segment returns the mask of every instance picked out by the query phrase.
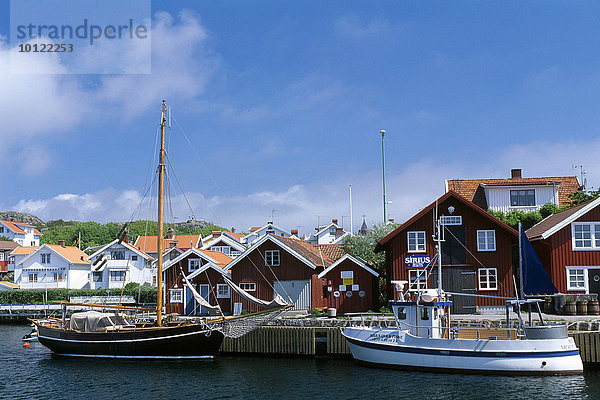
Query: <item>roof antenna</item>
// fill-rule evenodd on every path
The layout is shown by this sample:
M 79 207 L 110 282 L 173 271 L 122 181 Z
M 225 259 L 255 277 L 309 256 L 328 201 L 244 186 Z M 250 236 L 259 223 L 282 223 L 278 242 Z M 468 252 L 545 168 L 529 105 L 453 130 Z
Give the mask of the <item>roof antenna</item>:
M 584 170 L 584 165 L 576 165 L 572 164 L 572 169 L 580 169 L 580 184 L 582 185 L 581 188 L 582 191 L 585 191 L 586 187 L 587 180 L 584 176 L 588 173 Z

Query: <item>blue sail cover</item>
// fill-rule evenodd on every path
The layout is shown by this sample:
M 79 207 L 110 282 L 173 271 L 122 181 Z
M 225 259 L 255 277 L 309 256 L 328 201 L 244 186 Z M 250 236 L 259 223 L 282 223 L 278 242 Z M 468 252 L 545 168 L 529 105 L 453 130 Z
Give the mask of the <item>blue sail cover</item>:
M 523 290 L 525 295 L 549 295 L 558 293 L 558 290 L 549 277 L 527 237 L 523 228 L 521 228 L 521 239 L 523 278 Z

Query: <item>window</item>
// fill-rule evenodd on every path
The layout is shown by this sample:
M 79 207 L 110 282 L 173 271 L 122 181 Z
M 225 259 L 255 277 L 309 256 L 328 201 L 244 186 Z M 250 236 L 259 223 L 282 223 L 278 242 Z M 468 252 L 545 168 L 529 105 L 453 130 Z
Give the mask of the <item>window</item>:
M 132 255 L 131 257 L 131 261 L 136 261 L 138 260 L 138 256 L 136 255 Z
M 336 229 L 335 227 L 331 227 L 330 229 L 329 227 L 329 233 L 330 235 L 334 235 L 335 237 L 336 233 Z
M 110 271 L 110 281 L 125 281 L 125 277 L 126 273 L 125 271 Z
M 0 252 L 0 261 L 4 261 L 5 256 L 3 255 L 5 254 Z
M 113 250 L 115 251 L 111 251 L 111 259 L 116 260 L 125 260 L 125 251 L 119 250 Z
M 279 266 L 280 264 L 279 250 L 266 250 L 265 253 L 265 265 L 268 266 Z
M 188 271 L 194 271 L 199 269 L 201 265 L 201 259 L 197 258 L 198 259 L 189 259 L 188 262 Z
M 171 289 L 170 292 L 170 303 L 183 303 L 183 289 Z
M 221 252 L 227 255 L 230 255 L 230 246 L 212 246 L 209 250 Z
M 93 277 L 92 275 L 93 282 L 102 282 L 103 278 L 103 272 L 99 271 L 101 272 L 93 272 Z
M 4 227 L 0 227 L 0 233 L 4 233 Z
M 531 189 L 529 190 L 510 190 L 510 202 L 512 207 L 519 206 L 535 206 L 535 190 Z
M 495 251 L 496 249 L 495 234 L 495 230 L 477 230 L 477 251 Z
M 239 284 L 240 288 L 246 291 L 256 291 L 256 283 L 250 282 L 243 282 Z
M 229 255 L 231 258 L 235 258 L 239 256 L 241 253 L 240 251 L 236 250 L 231 250 Z
M 479 284 L 479 290 L 497 290 L 498 286 L 497 277 L 497 268 L 481 268 L 478 270 Z
M 49 264 L 51 261 L 51 253 L 41 253 L 41 263 L 44 264 Z
M 28 276 L 28 281 L 31 282 L 38 282 L 38 274 L 36 273 L 29 273 Z
M 573 223 L 572 227 L 573 243 L 573 249 L 582 249 L 595 250 L 600 249 L 600 223 Z
M 53 272 L 53 278 L 54 282 L 64 282 L 64 274 L 59 272 L 55 272 L 54 274 Z
M 229 285 L 225 284 L 217 284 L 217 298 L 230 298 L 230 289 Z
M 585 269 L 581 268 L 574 268 L 570 269 L 567 269 L 567 290 L 585 290 L 585 281 L 586 283 L 585 274 Z
M 443 225 L 462 225 L 462 216 L 441 216 L 440 223 Z
M 427 287 L 427 271 L 424 269 L 417 270 L 409 270 L 409 291 L 416 291 L 428 288 Z
M 408 252 L 426 252 L 425 231 L 407 231 L 408 243 Z

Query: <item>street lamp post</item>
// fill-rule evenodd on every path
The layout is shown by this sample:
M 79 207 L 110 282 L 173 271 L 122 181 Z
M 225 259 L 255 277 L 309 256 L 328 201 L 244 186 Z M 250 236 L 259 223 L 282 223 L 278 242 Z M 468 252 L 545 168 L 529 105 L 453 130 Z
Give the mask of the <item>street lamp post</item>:
M 382 155 L 382 165 L 383 187 L 383 224 L 385 225 L 387 221 L 386 204 L 387 204 L 386 199 L 386 194 L 385 173 L 385 166 L 384 145 L 384 136 L 386 132 L 385 130 L 380 130 L 381 135 Z

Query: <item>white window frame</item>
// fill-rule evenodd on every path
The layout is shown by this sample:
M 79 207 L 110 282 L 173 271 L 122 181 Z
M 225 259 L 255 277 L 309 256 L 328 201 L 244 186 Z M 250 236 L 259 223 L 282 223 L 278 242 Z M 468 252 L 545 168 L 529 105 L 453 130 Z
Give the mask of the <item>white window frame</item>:
M 440 221 L 441 225 L 462 225 L 462 216 L 451 215 L 449 216 L 441 216 Z
M 239 285 L 239 287 L 243 290 L 248 292 L 252 291 L 256 291 L 256 283 L 254 282 L 241 282 Z
M 40 253 L 41 260 L 40 263 L 43 264 L 50 264 L 51 262 L 51 253 Z
M 495 230 L 477 230 L 477 250 L 480 251 L 496 251 L 496 245 Z M 488 240 L 490 235 L 494 236 L 493 237 L 493 247 L 490 247 L 489 241 Z M 484 241 L 484 246 L 481 245 L 480 239 L 480 235 L 483 235 Z
M 230 252 L 229 257 L 233 258 L 237 258 L 242 253 L 241 251 L 232 249 Z
M 201 258 L 191 258 L 193 259 L 188 259 L 188 272 L 195 271 L 201 268 Z
M 96 282 L 95 283 L 99 282 L 103 282 L 103 272 L 101 271 L 93 271 L 92 274 L 92 282 Z M 98 277 L 99 277 L 99 279 L 95 279 Z
M 409 269 L 408 272 L 408 278 L 409 292 L 418 292 L 416 291 L 427 289 L 428 287 L 427 280 L 428 282 L 427 269 Z M 413 282 L 417 282 L 417 285 L 413 285 Z
M 65 277 L 64 272 L 54 272 L 53 275 L 53 281 L 56 282 L 63 282 L 65 281 Z
M 131 261 L 136 261 L 138 260 L 138 256 L 136 255 L 131 255 Z
M 213 246 L 209 249 L 212 251 L 215 251 L 220 252 L 229 256 L 230 256 L 231 248 L 231 246 Z
M 265 250 L 265 266 L 271 266 L 271 267 L 280 265 L 280 251 L 278 250 Z
M 28 273 L 28 282 L 35 283 L 39 281 L 38 273 L 30 273 L 32 272 Z
M 577 251 L 600 251 L 600 232 L 597 227 L 600 226 L 600 222 L 575 222 L 571 224 L 572 236 L 572 250 Z M 584 237 L 578 238 L 577 239 L 576 234 L 577 227 L 582 227 L 582 231 L 584 226 L 589 227 L 589 240 Z M 581 245 L 577 245 L 579 241 L 584 242 L 588 240 L 590 241 L 590 246 Z
M 169 294 L 170 295 L 169 299 L 169 303 L 183 303 L 183 289 L 170 289 Z
M 126 271 L 116 270 L 110 270 L 109 273 L 109 282 L 124 282 L 126 279 Z M 117 277 L 122 277 L 122 279 L 113 279 Z
M 217 298 L 230 298 L 231 296 L 230 286 L 227 284 L 217 284 Z
M 510 206 L 514 208 L 521 207 L 535 207 L 537 203 L 536 202 L 537 194 L 535 189 L 513 189 L 509 191 L 509 200 Z M 518 204 L 519 202 L 520 196 L 518 192 L 523 192 L 521 191 L 528 192 L 533 192 L 533 204 L 522 204 Z M 517 192 L 517 200 L 516 204 L 513 204 L 512 198 L 512 194 L 513 192 Z M 525 198 L 525 202 L 527 203 L 528 197 L 529 199 L 529 195 L 530 194 L 526 193 Z
M 426 253 L 426 231 L 407 231 L 407 243 L 409 252 L 418 253 Z M 415 246 L 411 248 L 411 235 L 415 241 Z
M 498 279 L 497 268 L 478 268 L 478 286 L 480 291 L 494 291 L 498 290 Z
M 584 291 L 586 294 L 588 291 L 588 268 L 582 267 L 566 267 L 566 275 L 567 291 L 575 291 L 579 292 Z M 574 285 L 571 283 L 577 283 L 578 281 L 582 285 Z M 574 280 L 570 279 L 574 276 Z

